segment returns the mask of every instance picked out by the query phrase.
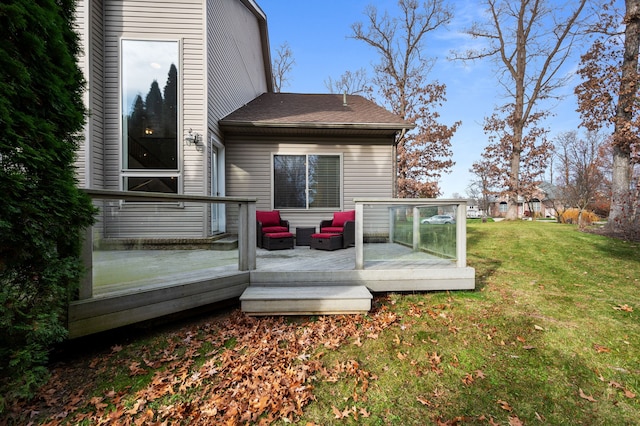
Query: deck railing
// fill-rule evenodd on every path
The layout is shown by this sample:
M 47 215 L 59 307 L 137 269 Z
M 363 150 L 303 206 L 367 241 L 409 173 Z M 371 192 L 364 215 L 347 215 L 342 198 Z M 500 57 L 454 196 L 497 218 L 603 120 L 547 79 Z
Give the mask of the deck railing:
M 238 206 L 237 239 L 237 271 L 248 271 L 256 269 L 256 225 L 255 220 L 256 198 L 228 197 L 213 197 L 205 196 L 90 189 L 82 190 L 91 197 L 99 211 L 96 224 L 86 230 L 82 257 L 86 268 L 86 272 L 80 284 L 79 295 L 80 300 L 88 299 L 94 296 L 93 254 L 95 249 L 110 243 L 135 240 L 136 238 L 150 242 L 162 239 L 175 241 L 188 244 L 194 241 L 205 239 L 201 236 L 207 234 L 205 227 L 212 210 L 217 209 L 224 205 L 234 204 Z M 128 235 L 137 235 L 137 237 L 128 238 Z M 173 229 L 168 234 L 166 229 Z
M 461 268 L 466 267 L 466 199 L 405 199 L 383 198 L 354 198 L 356 214 L 356 252 L 355 269 L 364 270 L 367 257 L 365 251 L 371 244 L 365 245 L 366 242 L 388 242 L 408 246 L 414 250 L 455 262 L 455 266 Z M 429 219 L 434 216 L 451 216 L 451 219 L 439 218 Z

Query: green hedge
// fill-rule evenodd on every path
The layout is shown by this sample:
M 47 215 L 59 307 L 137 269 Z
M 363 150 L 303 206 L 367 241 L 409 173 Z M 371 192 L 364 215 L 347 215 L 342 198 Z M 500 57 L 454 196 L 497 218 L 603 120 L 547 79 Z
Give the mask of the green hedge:
M 11 0 L 0 3 L 0 187 L 3 193 L 0 208 L 0 411 L 9 398 L 29 396 L 47 375 L 46 364 L 50 346 L 66 337 L 66 314 L 69 299 L 74 296 L 82 269 L 79 259 L 81 231 L 92 223 L 94 210 L 89 199 L 78 190 L 73 167 L 77 143 L 76 135 L 82 129 L 85 113 L 82 101 L 83 81 L 75 59 L 78 52 L 77 36 L 71 26 L 74 4 L 72 0 Z

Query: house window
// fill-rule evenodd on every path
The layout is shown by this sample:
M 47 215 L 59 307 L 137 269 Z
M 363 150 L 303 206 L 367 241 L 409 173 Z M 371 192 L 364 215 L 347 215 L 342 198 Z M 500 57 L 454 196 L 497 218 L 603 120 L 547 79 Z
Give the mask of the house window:
M 322 208 L 341 209 L 341 155 L 273 155 L 273 191 L 274 209 L 307 209 Z
M 179 166 L 178 117 L 179 46 L 178 41 L 121 40 L 122 159 L 122 182 L 124 191 L 146 191 L 170 193 L 178 193 L 180 174 Z
M 541 203 L 539 199 L 535 198 L 531 201 L 531 208 L 533 212 L 539 213 L 541 210 Z
M 499 205 L 499 212 L 502 213 L 506 213 L 508 210 L 508 206 L 506 202 L 501 202 Z

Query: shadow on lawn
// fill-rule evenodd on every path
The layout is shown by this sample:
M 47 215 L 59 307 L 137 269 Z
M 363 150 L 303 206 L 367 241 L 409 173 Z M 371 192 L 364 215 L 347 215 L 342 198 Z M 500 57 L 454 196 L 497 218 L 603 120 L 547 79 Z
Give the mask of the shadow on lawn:
M 469 250 L 469 247 L 473 247 L 480 244 L 481 241 L 489 231 L 483 229 L 473 228 L 468 228 L 467 234 L 468 264 L 476 270 L 475 279 L 475 287 L 476 291 L 481 291 L 488 283 L 489 278 L 493 276 L 502 264 L 501 260 L 494 258 L 484 258 L 473 255 Z
M 612 257 L 626 261 L 640 262 L 640 242 L 622 240 L 611 237 L 605 236 L 605 238 L 594 240 L 594 247 L 604 255 L 608 257 Z

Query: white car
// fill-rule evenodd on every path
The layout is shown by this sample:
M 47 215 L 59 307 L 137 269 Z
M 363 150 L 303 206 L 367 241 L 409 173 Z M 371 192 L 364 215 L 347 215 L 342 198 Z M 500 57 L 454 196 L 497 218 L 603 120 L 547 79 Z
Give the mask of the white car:
M 455 219 L 453 216 L 449 215 L 435 215 L 428 218 L 426 218 L 421 220 L 421 224 L 453 224 L 455 223 Z

